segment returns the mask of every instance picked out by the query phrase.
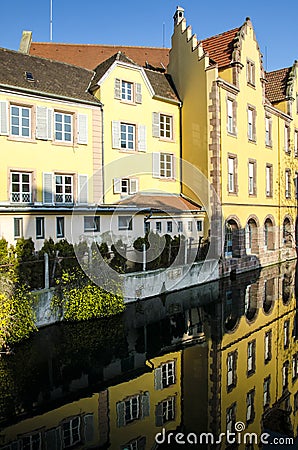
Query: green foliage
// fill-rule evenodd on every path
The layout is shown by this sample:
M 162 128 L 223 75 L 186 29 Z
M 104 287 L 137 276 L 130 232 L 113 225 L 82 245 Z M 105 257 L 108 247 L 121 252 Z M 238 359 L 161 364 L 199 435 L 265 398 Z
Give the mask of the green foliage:
M 60 287 L 60 296 L 55 296 L 52 301 L 51 306 L 53 309 L 58 308 L 62 308 L 64 313 L 63 318 L 68 321 L 80 321 L 113 316 L 124 311 L 125 307 L 124 302 L 122 297 L 105 291 L 91 282 L 90 280 L 85 277 L 83 273 L 78 270 L 74 272 L 64 272 L 59 283 Z
M 126 245 L 124 244 L 123 243 L 121 239 L 116 242 L 116 245 L 113 244 L 111 247 L 111 251 L 115 254 L 114 255 L 110 263 L 110 266 L 115 270 L 120 273 L 125 273 L 126 269 L 126 264 L 127 258 L 122 255 L 127 253 L 126 252 Z M 120 252 L 117 250 L 119 248 Z
M 0 348 L 5 349 L 10 344 L 14 344 L 29 336 L 31 332 L 36 330 L 34 323 L 34 316 L 32 306 L 33 298 L 24 288 L 16 288 L 11 296 L 4 293 L 0 293 Z

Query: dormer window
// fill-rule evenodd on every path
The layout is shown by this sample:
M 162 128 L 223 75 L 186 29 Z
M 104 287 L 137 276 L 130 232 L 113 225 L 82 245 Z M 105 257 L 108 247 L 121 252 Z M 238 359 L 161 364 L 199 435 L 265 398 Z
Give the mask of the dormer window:
M 255 63 L 252 61 L 251 60 L 247 60 L 246 67 L 247 83 L 251 85 L 251 86 L 255 86 Z
M 120 100 L 124 102 L 128 102 L 133 104 L 138 103 L 142 103 L 142 85 L 139 83 L 135 83 L 128 81 L 115 78 L 114 85 L 114 98 Z

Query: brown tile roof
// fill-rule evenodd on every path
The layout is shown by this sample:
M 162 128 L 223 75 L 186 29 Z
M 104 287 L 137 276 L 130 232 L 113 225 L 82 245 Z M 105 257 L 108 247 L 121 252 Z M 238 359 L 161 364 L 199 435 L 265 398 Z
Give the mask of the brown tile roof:
M 30 54 L 64 62 L 93 70 L 98 65 L 112 56 L 117 52 L 120 51 L 141 66 L 145 66 L 147 61 L 151 66 L 161 68 L 166 68 L 169 61 L 169 49 L 167 48 L 131 46 L 84 44 L 70 44 L 52 43 L 32 42 L 30 49 Z
M 185 212 L 199 211 L 202 209 L 199 205 L 184 198 L 181 196 L 172 194 L 150 194 L 139 193 L 119 201 L 117 204 L 123 206 L 143 208 L 149 208 L 154 210 L 163 211 L 170 211 L 180 213 L 178 212 L 187 211 Z
M 266 73 L 266 78 L 267 82 L 265 86 L 266 96 L 271 103 L 275 103 L 284 100 L 286 97 L 286 93 L 288 78 L 288 76 L 292 68 L 285 68 Z
M 48 94 L 54 96 L 61 96 L 65 98 L 87 102 L 98 103 L 91 94 L 86 92 L 94 73 L 91 71 L 74 66 L 59 62 L 53 61 L 43 58 L 28 55 L 18 52 L 0 48 L 0 85 L 10 86 L 15 88 L 33 91 L 42 94 Z M 27 81 L 25 74 L 26 72 L 30 72 L 35 81 Z
M 228 66 L 231 62 L 233 49 L 234 49 L 233 45 L 233 41 L 240 29 L 239 27 L 208 38 L 201 41 L 203 46 L 204 50 L 209 53 L 209 57 L 218 64 L 218 67 L 223 67 Z
M 159 71 L 155 71 L 147 69 L 144 69 L 147 76 L 155 94 L 161 97 L 176 101 L 179 101 L 178 97 L 175 91 L 174 85 L 170 76 L 169 75 Z M 90 87 L 91 92 L 98 82 L 103 76 L 115 61 L 119 61 L 128 63 L 133 65 L 138 66 L 138 65 L 124 54 L 120 51 L 115 54 L 102 63 L 96 67 L 95 71 L 95 75 Z

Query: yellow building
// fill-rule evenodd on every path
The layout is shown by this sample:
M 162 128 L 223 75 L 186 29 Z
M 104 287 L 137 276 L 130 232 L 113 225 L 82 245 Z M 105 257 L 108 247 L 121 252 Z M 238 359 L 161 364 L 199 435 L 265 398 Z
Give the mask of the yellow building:
M 223 274 L 279 261 L 284 258 L 295 257 L 294 244 L 294 232 L 296 216 L 296 203 L 293 180 L 298 166 L 294 148 L 297 148 L 297 106 L 293 104 L 297 94 L 297 66 L 281 71 L 285 76 L 264 73 L 262 57 L 251 21 L 248 17 L 242 26 L 201 41 L 192 32 L 191 27 L 186 25 L 183 8 L 178 7 L 174 17 L 174 27 L 168 69 L 183 105 L 181 114 L 182 144 L 182 158 L 197 168 L 204 176 L 210 192 L 211 211 L 209 217 L 212 238 L 219 239 L 217 251 L 224 254 Z M 192 190 L 201 197 L 194 180 L 186 168 L 182 174 L 183 192 L 191 197 Z M 225 231 L 222 237 L 221 228 Z
M 13 245 L 19 237 L 33 237 L 38 251 L 45 238 L 52 237 L 55 241 L 65 237 L 70 242 L 76 242 L 85 229 L 94 225 L 93 216 L 95 202 L 102 196 L 101 161 L 102 150 L 101 133 L 102 120 L 101 105 L 92 95 L 86 92 L 94 72 L 64 64 L 8 50 L 0 49 L 0 144 L 2 152 L 2 160 L 0 172 L 0 235 Z M 76 219 L 73 224 L 71 217 L 74 207 L 77 212 Z

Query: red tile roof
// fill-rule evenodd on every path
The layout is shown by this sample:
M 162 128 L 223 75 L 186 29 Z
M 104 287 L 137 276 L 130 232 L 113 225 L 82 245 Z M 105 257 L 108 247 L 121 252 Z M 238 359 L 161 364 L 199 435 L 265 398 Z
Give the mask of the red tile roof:
M 266 72 L 266 78 L 267 82 L 265 88 L 266 92 L 266 96 L 271 103 L 275 103 L 284 100 L 286 97 L 286 93 L 288 78 L 288 76 L 292 68 L 284 68 L 270 72 Z
M 165 211 L 180 212 L 184 211 L 188 212 L 195 211 L 199 211 L 203 208 L 197 204 L 186 199 L 181 196 L 172 194 L 166 194 L 162 195 L 158 194 L 150 194 L 139 193 L 119 201 L 117 204 L 122 206 L 126 206 L 142 208 L 150 208 L 154 210 Z
M 169 49 L 167 48 L 131 46 L 80 44 L 45 43 L 39 42 L 32 42 L 30 49 L 30 54 L 64 62 L 88 69 L 92 70 L 101 63 L 112 56 L 117 52 L 120 51 L 130 58 L 140 66 L 145 66 L 147 61 L 152 66 L 160 68 L 166 68 L 169 61 Z
M 208 52 L 211 59 L 218 64 L 218 67 L 223 67 L 228 66 L 231 62 L 233 49 L 233 41 L 240 29 L 239 27 L 233 29 L 209 38 L 202 40 L 203 49 Z

